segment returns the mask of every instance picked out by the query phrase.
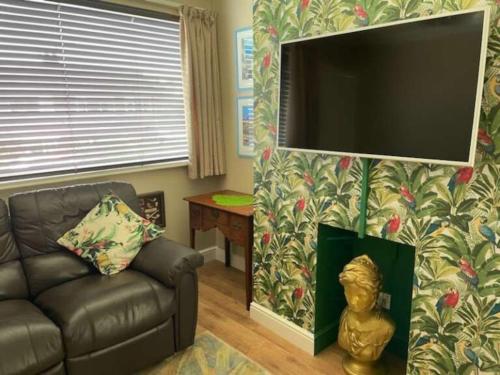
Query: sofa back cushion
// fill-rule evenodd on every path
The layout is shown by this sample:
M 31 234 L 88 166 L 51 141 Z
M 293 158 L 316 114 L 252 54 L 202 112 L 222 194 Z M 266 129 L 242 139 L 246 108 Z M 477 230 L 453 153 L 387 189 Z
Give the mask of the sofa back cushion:
M 12 235 L 7 206 L 4 201 L 0 199 L 0 301 L 8 299 L 19 299 L 28 297 L 28 291 L 24 272 L 19 257 L 19 253 Z
M 28 283 L 33 297 L 46 289 L 97 271 L 93 267 L 57 243 L 57 240 L 69 230 L 75 227 L 84 217 L 101 199 L 105 195 L 112 192 L 119 196 L 133 211 L 140 213 L 139 202 L 134 189 L 132 185 L 120 182 L 109 182 L 104 183 L 80 185 L 15 194 L 9 198 L 9 204 L 14 233 L 23 261 Z

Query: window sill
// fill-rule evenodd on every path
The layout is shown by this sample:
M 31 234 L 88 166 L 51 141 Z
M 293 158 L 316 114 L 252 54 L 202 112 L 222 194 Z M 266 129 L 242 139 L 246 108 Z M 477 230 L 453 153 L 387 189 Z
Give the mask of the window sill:
M 66 182 L 72 182 L 78 180 L 96 178 L 123 174 L 136 173 L 148 171 L 175 168 L 184 167 L 188 165 L 188 160 L 184 161 L 166 162 L 139 166 L 105 169 L 97 171 L 73 173 L 58 175 L 35 178 L 28 178 L 24 179 L 0 182 L 0 190 L 10 190 L 25 187 L 36 187 L 40 185 L 55 184 Z

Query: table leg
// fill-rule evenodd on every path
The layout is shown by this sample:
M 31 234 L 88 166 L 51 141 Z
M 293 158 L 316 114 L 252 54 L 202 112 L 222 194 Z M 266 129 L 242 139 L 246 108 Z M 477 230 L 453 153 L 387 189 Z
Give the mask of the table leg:
M 194 228 L 190 228 L 190 247 L 193 249 L 195 249 L 195 236 L 196 230 Z
M 247 241 L 247 245 L 245 247 L 245 271 L 246 283 L 245 281 L 246 287 L 246 309 L 248 310 L 250 309 L 250 305 L 252 301 L 253 284 L 252 263 L 253 238 L 253 228 L 252 230 L 253 225 L 250 225 L 250 228 Z
M 231 265 L 230 241 L 229 240 L 226 236 L 225 238 L 225 265 L 226 267 L 230 267 Z

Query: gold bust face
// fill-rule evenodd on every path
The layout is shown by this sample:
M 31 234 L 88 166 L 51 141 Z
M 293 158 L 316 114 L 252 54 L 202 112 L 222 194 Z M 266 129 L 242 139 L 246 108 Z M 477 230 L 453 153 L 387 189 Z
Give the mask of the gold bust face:
M 352 283 L 346 284 L 344 286 L 344 291 L 346 299 L 350 309 L 355 312 L 361 312 L 368 311 L 372 310 L 375 305 L 378 296 L 374 294 L 367 289 L 361 288 L 357 285 Z
M 339 276 L 339 281 L 344 287 L 345 296 L 350 309 L 355 312 L 361 312 L 373 310 L 377 301 L 381 285 L 381 276 L 378 271 L 378 268 L 368 256 L 364 255 L 353 259 L 350 263 L 345 266 L 343 271 Z

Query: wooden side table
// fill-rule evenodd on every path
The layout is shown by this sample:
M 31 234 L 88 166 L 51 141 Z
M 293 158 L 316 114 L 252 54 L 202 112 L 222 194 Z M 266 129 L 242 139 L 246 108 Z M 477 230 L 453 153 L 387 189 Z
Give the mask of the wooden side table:
M 195 246 L 195 238 L 196 230 L 200 230 L 205 231 L 213 228 L 217 228 L 225 235 L 225 266 L 230 267 L 230 243 L 232 242 L 245 248 L 245 272 L 246 306 L 248 311 L 252 300 L 252 259 L 253 237 L 253 206 L 224 206 L 218 205 L 213 201 L 211 197 L 216 194 L 242 195 L 243 193 L 227 190 L 200 195 L 184 198 L 189 204 L 190 238 L 190 244 L 193 249 Z

